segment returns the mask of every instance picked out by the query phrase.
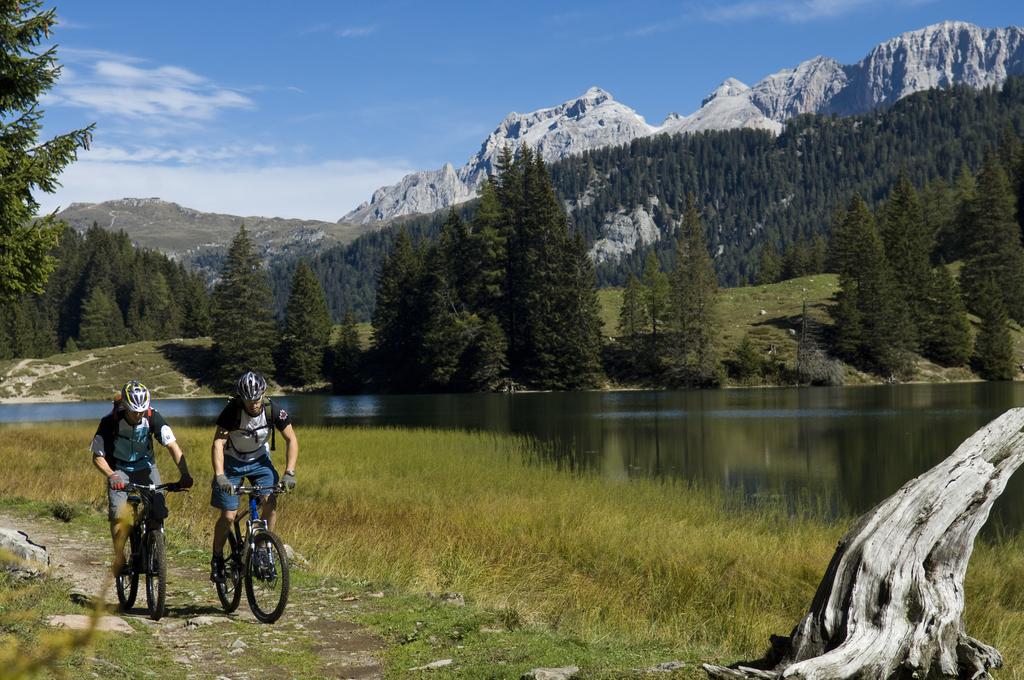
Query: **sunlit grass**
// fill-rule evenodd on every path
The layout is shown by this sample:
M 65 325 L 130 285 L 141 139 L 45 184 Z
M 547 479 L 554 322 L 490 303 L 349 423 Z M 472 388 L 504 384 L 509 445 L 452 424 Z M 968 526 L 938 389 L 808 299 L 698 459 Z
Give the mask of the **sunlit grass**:
M 830 525 L 769 508 L 736 512 L 718 492 L 676 483 L 647 480 L 618 481 L 557 471 L 549 466 L 523 463 L 538 456 L 537 445 L 523 438 L 479 433 L 388 429 L 303 428 L 299 433 L 301 444 L 297 493 L 282 499 L 279 532 L 324 575 L 385 583 L 405 591 L 459 591 L 485 606 L 593 643 L 607 637 L 670 645 L 687 658 L 729 660 L 760 655 L 771 633 L 788 633 L 807 608 L 846 523 Z M 93 430 L 83 427 L 35 426 L 5 429 L 0 438 L 0 494 L 48 501 L 85 502 L 104 508 L 104 482 L 92 468 L 86 447 Z M 1012 539 L 993 545 L 979 544 L 972 561 L 967 587 L 968 633 L 1002 650 L 1011 669 L 1024 664 L 1024 541 Z M 209 506 L 209 430 L 179 427 L 178 434 L 198 484 L 192 492 L 171 497 L 170 540 L 209 545 L 214 512 Z M 168 455 L 161 453 L 160 464 L 166 480 L 174 479 Z

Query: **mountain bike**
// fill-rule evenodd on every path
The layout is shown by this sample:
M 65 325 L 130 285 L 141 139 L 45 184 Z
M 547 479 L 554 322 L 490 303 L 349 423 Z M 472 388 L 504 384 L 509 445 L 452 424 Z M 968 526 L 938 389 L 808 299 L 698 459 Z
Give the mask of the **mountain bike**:
M 281 540 L 269 530 L 266 520 L 259 516 L 259 507 L 267 495 L 284 493 L 283 487 L 279 484 L 272 486 L 234 486 L 234 494 L 250 494 L 249 509 L 237 514 L 232 528 L 228 533 L 230 553 L 225 560 L 225 579 L 216 583 L 217 594 L 226 613 L 232 613 L 239 605 L 241 594 L 241 585 L 244 580 L 246 595 L 251 611 L 258 620 L 264 623 L 274 623 L 283 613 L 288 600 L 289 582 L 289 563 Z M 245 531 L 240 527 L 245 518 Z
M 130 483 L 124 487 L 128 493 L 127 502 L 132 506 L 133 516 L 132 526 L 122 548 L 123 562 L 115 579 L 116 592 L 121 609 L 125 611 L 130 610 L 136 599 L 140 574 L 145 574 L 146 584 L 147 608 L 150 618 L 157 621 L 164 615 L 166 592 L 166 561 L 164 535 L 164 520 L 167 515 L 163 496 L 160 492 L 176 492 L 184 490 L 176 482 L 159 485 L 142 485 Z

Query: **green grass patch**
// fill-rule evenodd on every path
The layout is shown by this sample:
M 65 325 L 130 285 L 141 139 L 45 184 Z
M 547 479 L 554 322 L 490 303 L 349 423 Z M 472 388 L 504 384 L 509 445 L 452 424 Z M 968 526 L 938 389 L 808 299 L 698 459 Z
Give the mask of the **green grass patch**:
M 128 376 L 136 376 L 147 384 L 157 398 L 213 396 L 216 392 L 205 382 L 211 374 L 212 356 L 210 339 L 165 341 L 145 341 L 119 346 L 59 354 L 43 359 L 25 359 L 0 362 L 0 399 L 58 400 L 103 399 L 113 397 Z
M 70 604 L 71 585 L 65 581 L 54 579 L 21 581 L 0 573 L 0 659 L 6 672 L 11 672 L 17 662 L 22 669 L 35 668 L 34 676 L 81 677 L 95 671 L 102 677 L 144 677 L 147 671 L 164 678 L 185 678 L 184 668 L 178 673 L 167 652 L 156 647 L 152 633 L 138 621 L 129 621 L 136 631 L 129 635 L 116 633 L 97 634 L 89 641 L 77 640 L 72 633 L 51 628 L 46 621 L 52 615 L 73 613 L 89 615 L 90 609 Z
M 460 652 L 464 669 L 507 669 L 511 678 L 525 665 L 580 663 L 609 678 L 656 661 L 729 661 L 761 655 L 771 633 L 787 633 L 805 612 L 846 523 L 827 524 L 771 506 L 742 511 L 723 493 L 682 483 L 576 476 L 524 461 L 537 459 L 537 444 L 521 437 L 464 432 L 387 429 L 303 428 L 297 492 L 281 499 L 280 535 L 310 560 L 312 576 L 388 589 L 397 598 L 367 619 L 399 648 L 385 653 L 394 672 L 432 661 L 431 655 Z M 1 496 L 17 494 L 43 502 L 43 512 L 58 499 L 103 508 L 104 486 L 83 452 L 91 427 L 12 428 L 0 440 Z M 1016 538 L 993 544 L 978 542 L 967 581 L 967 631 L 1002 651 L 1010 669 L 1024 665 L 1024 541 Z M 212 430 L 179 427 L 179 441 L 192 462 L 196 490 L 170 497 L 169 543 L 200 549 L 209 544 L 214 514 L 207 504 L 210 473 L 204 461 Z M 422 598 L 427 591 L 463 593 L 473 605 L 465 611 L 444 609 Z M 160 455 L 163 477 L 173 479 L 169 455 Z M 426 619 L 429 632 L 416 631 L 415 620 Z M 485 626 L 502 627 L 506 633 L 481 633 Z

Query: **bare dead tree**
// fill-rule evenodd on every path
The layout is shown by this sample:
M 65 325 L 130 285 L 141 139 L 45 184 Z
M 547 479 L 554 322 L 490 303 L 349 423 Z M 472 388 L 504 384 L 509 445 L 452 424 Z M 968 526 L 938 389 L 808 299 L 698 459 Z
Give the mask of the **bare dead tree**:
M 967 439 L 953 454 L 927 472 L 914 479 L 862 517 L 849 530 L 841 540 L 805 617 L 788 637 L 772 636 L 771 648 L 760 661 L 725 666 L 703 665 L 710 678 L 797 678 L 805 680 L 944 678 L 989 679 L 988 671 L 1003 665 L 999 651 L 966 635 L 963 624 L 964 594 L 963 583 L 976 536 L 1012 473 L 1024 462 L 1024 408 L 1008 411 Z

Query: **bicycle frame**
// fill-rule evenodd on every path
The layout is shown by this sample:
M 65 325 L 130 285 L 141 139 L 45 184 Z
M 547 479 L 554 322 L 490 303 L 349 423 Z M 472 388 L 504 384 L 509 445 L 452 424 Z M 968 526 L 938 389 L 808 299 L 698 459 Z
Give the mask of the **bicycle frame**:
M 265 623 L 272 623 L 280 617 L 287 603 L 289 578 L 287 557 L 280 539 L 270 530 L 268 521 L 260 512 L 260 507 L 266 498 L 272 495 L 285 492 L 281 484 L 267 487 L 235 485 L 231 490 L 234 495 L 249 494 L 249 507 L 237 513 L 228 534 L 230 552 L 226 559 L 226 578 L 222 581 L 215 580 L 218 596 L 226 612 L 231 613 L 238 605 L 243 581 L 250 608 L 258 620 Z M 253 582 L 281 584 L 273 608 L 266 608 L 262 593 L 258 595 Z
M 259 506 L 261 505 L 263 497 L 255 494 L 250 494 L 249 501 L 249 508 L 236 515 L 234 522 L 234 530 L 235 538 L 240 549 L 246 543 L 251 544 L 254 536 L 261 530 L 267 530 L 269 529 L 267 520 L 261 517 L 259 513 Z M 244 543 L 241 528 L 241 523 L 245 520 L 246 529 L 245 536 L 246 540 Z
M 127 494 L 126 502 L 132 506 L 132 522 L 123 539 L 130 547 L 126 563 L 121 566 L 115 580 L 119 603 L 123 608 L 128 609 L 134 604 L 140 575 L 145 575 L 147 604 L 151 618 L 157 620 L 162 617 L 165 610 L 166 584 L 166 556 L 164 538 L 164 514 L 154 519 L 152 515 L 154 499 L 159 493 L 160 501 L 164 500 L 162 491 L 174 492 L 183 490 L 177 482 L 159 485 L 129 483 L 123 487 Z M 116 547 L 119 557 L 124 555 L 125 545 Z

